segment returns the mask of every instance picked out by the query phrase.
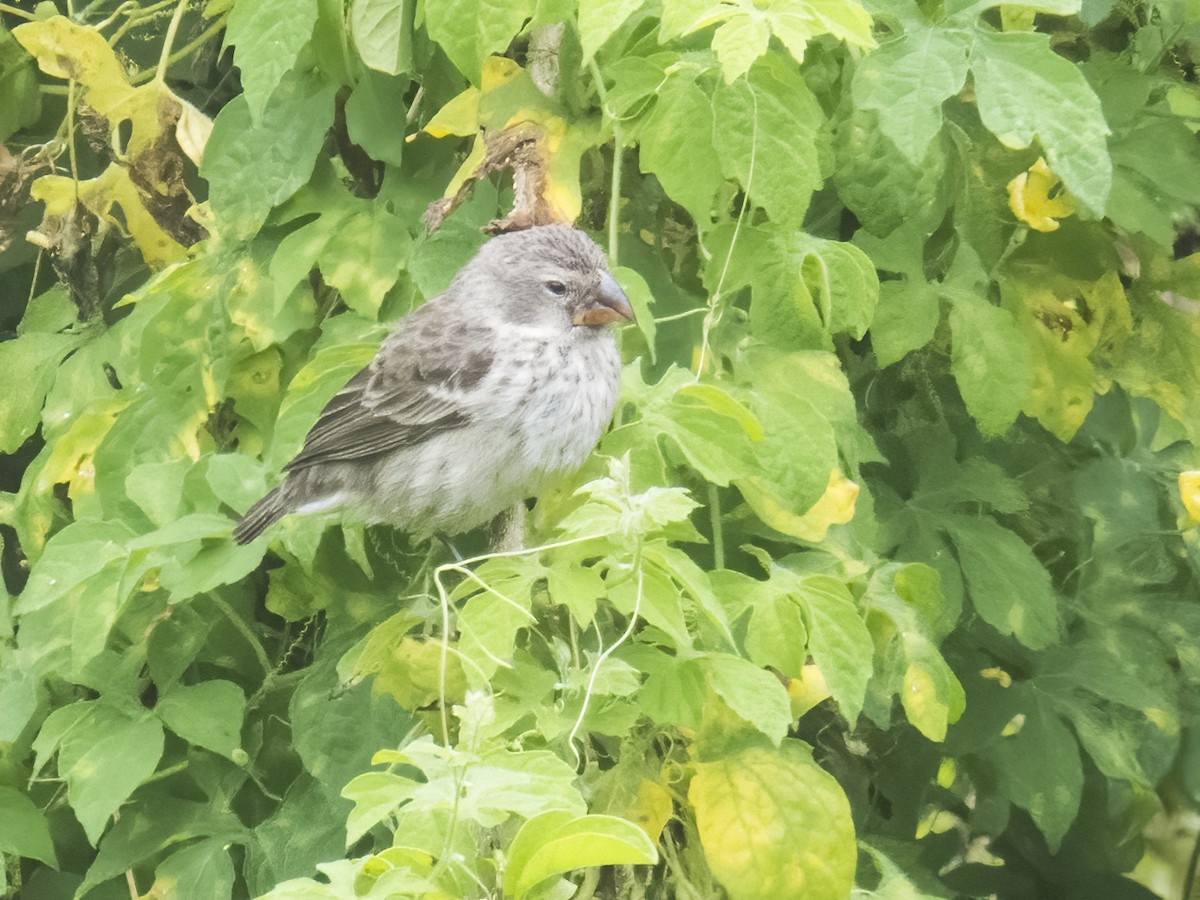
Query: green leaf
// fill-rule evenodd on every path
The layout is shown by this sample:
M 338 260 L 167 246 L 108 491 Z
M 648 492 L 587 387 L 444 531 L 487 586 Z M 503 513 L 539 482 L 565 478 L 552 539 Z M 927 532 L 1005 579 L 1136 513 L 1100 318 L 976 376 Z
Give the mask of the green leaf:
M 839 197 L 872 235 L 885 236 L 902 226 L 923 235 L 935 229 L 951 200 L 955 180 L 941 141 L 931 142 L 924 158 L 918 163 L 911 162 L 884 132 L 880 122 L 881 113 L 855 107 L 836 120 L 834 133 L 836 162 L 834 181 Z
M 698 763 L 687 794 L 694 809 L 700 838 L 709 867 L 734 900 L 805 900 L 816 897 L 848 897 L 853 884 L 856 855 L 855 834 L 847 799 L 836 781 L 814 762 L 807 744 L 788 739 L 777 749 L 750 747 L 726 758 Z
M 694 730 L 700 727 L 704 703 L 710 690 L 699 666 L 693 659 L 684 660 L 657 654 L 648 658 L 639 657 L 633 662 L 648 675 L 638 696 L 639 706 L 652 720 L 662 725 L 672 725 Z
M 223 900 L 231 895 L 236 875 L 225 840 L 206 838 L 173 853 L 155 869 L 155 881 L 150 890 L 162 896 L 173 896 L 193 898 L 197 900 Z
M 350 11 L 351 40 L 362 62 L 371 69 L 392 75 L 412 71 L 413 62 L 412 35 L 415 0 L 353 0 Z M 365 82 L 374 80 L 365 78 L 355 87 L 356 93 Z M 346 112 L 349 120 L 349 104 Z
M 792 588 L 804 606 L 810 623 L 808 649 L 824 676 L 830 692 L 847 721 L 853 725 L 861 711 L 872 668 L 873 646 L 871 637 L 844 583 L 828 576 L 809 576 Z
M 261 124 L 267 103 L 284 76 L 295 64 L 300 52 L 310 39 L 317 19 L 318 0 L 241 0 L 234 5 L 228 20 L 224 44 L 235 47 L 234 61 L 240 71 L 251 122 Z
M 725 18 L 729 11 L 718 8 L 715 17 L 713 0 L 664 0 L 660 25 L 660 33 L 659 38 L 661 42 L 669 41 Z
M 0 342 L 0 378 L 6 384 L 23 386 L 22 391 L 10 392 L 0 407 L 0 453 L 14 453 L 38 427 L 45 398 L 54 382 L 58 364 L 80 343 L 80 336 L 74 335 L 28 332 L 15 339 Z
M 889 41 L 863 59 L 856 68 L 852 84 L 853 99 L 858 107 L 879 112 L 879 128 L 912 165 L 920 165 L 942 124 L 941 104 L 961 89 L 966 81 L 969 55 L 974 39 L 972 32 L 936 24 L 908 21 L 906 33 Z
M 547 878 L 578 868 L 606 865 L 654 864 L 659 859 L 655 847 L 640 827 L 623 819 L 606 815 L 587 815 L 579 818 L 566 811 L 553 810 L 531 818 L 523 824 L 509 846 L 504 873 L 504 895 L 519 900 L 529 895 L 536 886 Z
M 732 83 L 746 73 L 755 61 L 767 52 L 771 31 L 766 19 L 755 13 L 746 14 L 734 13 L 715 32 L 712 39 L 712 48 L 716 53 L 722 67 L 725 83 Z
M 641 170 L 655 175 L 668 195 L 686 209 L 698 226 L 707 227 L 711 221 L 714 196 L 724 178 L 713 139 L 715 125 L 713 102 L 694 82 L 682 75 L 669 77 L 658 91 L 655 106 L 636 132 L 640 147 L 639 162 Z
M 242 689 L 232 682 L 221 680 L 211 680 L 188 686 L 175 686 L 161 697 L 153 710 L 168 728 L 194 745 L 206 748 L 230 759 L 240 746 L 240 735 L 246 703 Z
M 752 67 L 746 78 L 718 86 L 712 97 L 713 133 L 707 140 L 717 148 L 723 174 L 739 182 L 748 191 L 751 201 L 766 210 L 773 221 L 798 226 L 802 224 L 813 192 L 821 187 L 828 172 L 826 120 L 819 104 L 799 72 L 770 57 Z M 689 170 L 698 145 L 690 140 L 686 146 Z
M 18 336 L 30 333 L 56 334 L 75 325 L 78 321 L 79 311 L 71 299 L 70 292 L 64 284 L 58 283 L 30 300 L 17 327 Z M 0 37 L 0 45 L 4 39 Z
M 625 56 L 605 66 L 603 72 L 606 82 L 612 81 L 607 95 L 608 111 L 614 115 L 625 115 L 641 102 L 653 97 L 667 82 L 665 67 L 679 58 L 675 53 L 658 53 L 651 57 Z
M 302 772 L 291 784 L 282 802 L 270 817 L 253 827 L 251 839 L 247 844 L 247 861 L 243 869 L 251 894 L 258 896 L 283 880 L 311 872 L 324 861 L 336 858 L 345 852 L 347 824 L 344 818 L 344 804 L 331 802 L 323 788 Z M 286 900 L 294 900 L 295 895 L 285 893 Z
M 24 590 L 19 596 L 14 612 L 24 615 L 54 603 L 64 597 L 77 586 L 98 574 L 112 563 L 118 563 L 127 557 L 127 550 L 118 540 L 129 538 L 128 529 L 114 523 L 77 522 L 67 526 L 53 536 L 36 562 Z
M 946 529 L 954 543 L 972 604 L 983 619 L 1002 634 L 1011 634 L 1028 647 L 1038 649 L 1052 644 L 1058 637 L 1057 599 L 1049 575 L 1026 544 L 1015 534 L 989 518 L 971 518 L 957 516 L 947 522 Z
M 979 108 L 984 125 L 1008 148 L 1025 148 L 1037 139 L 1053 172 L 1060 177 L 1081 208 L 1098 217 L 1104 214 L 1112 180 L 1112 163 L 1105 140 L 1109 131 L 1097 96 L 1075 65 L 1051 50 L 1048 35 L 1028 33 L 979 32 L 971 62 Z
M 616 570 L 610 570 L 609 576 L 610 582 L 607 586 L 609 600 L 615 609 L 625 615 L 632 615 L 636 606 L 640 615 L 647 623 L 667 635 L 677 649 L 691 648 L 692 642 L 684 612 L 681 590 L 668 575 L 657 566 L 644 566 L 641 578 L 630 578 Z
M 1172 247 L 1175 237 L 1175 222 L 1197 204 L 1197 185 L 1200 181 L 1200 158 L 1195 145 L 1195 136 L 1182 121 L 1160 117 L 1159 113 L 1146 109 L 1133 125 L 1109 139 L 1114 167 L 1112 191 L 1105 211 L 1113 222 L 1130 231 L 1141 231 L 1167 247 Z M 1149 97 L 1139 97 L 1144 104 Z
M 777 746 L 787 733 L 792 721 L 791 709 L 786 690 L 778 677 L 755 664 L 740 657 L 721 654 L 706 654 L 697 660 L 712 690 L 740 717 L 763 733 Z
M 1076 738 L 1062 720 L 1030 691 L 1022 695 L 1029 701 L 1015 734 L 1002 735 L 989 744 L 986 754 L 997 768 L 1001 790 L 1017 805 L 1027 810 L 1045 837 L 1050 852 L 1055 854 L 1079 809 L 1083 787 L 1083 769 Z
M 766 225 L 742 230 L 732 248 L 723 242 L 733 237 L 732 229 L 716 229 L 712 243 L 713 258 L 706 272 L 706 282 L 714 292 L 719 285 L 726 294 L 748 285 L 752 292 L 750 315 L 752 333 L 763 342 L 784 350 L 828 348 L 830 334 L 847 333 L 860 338 L 871 322 L 879 296 L 879 280 L 869 256 L 852 244 L 816 238 L 790 228 Z
M 880 302 L 871 326 L 872 345 L 880 366 L 885 367 L 897 362 L 909 353 L 926 345 L 933 337 L 940 318 L 940 301 L 936 290 L 925 282 L 911 283 L 905 280 L 883 282 L 880 286 Z
M 37 71 L 32 57 L 26 53 L 5 28 L 0 27 L 0 95 L 5 97 L 6 101 L 0 108 L 0 142 L 7 141 L 10 135 L 23 128 L 37 122 L 41 112 L 41 93 L 38 88 Z
M 0 852 L 14 856 L 39 860 L 55 868 L 58 864 L 46 817 L 28 796 L 9 787 L 0 785 Z
M 635 12 L 642 7 L 641 0 L 595 0 L 580 4 L 578 14 L 578 29 L 583 52 L 582 65 L 586 66 L 600 48 L 626 21 Z
M 425 26 L 430 37 L 440 45 L 460 72 L 477 85 L 484 60 L 491 54 L 503 52 L 533 14 L 536 5 L 530 0 L 518 0 L 514 3 L 503 0 L 453 0 L 426 5 L 425 10 Z
M 512 751 L 505 749 L 496 749 L 482 753 L 479 763 L 469 766 L 468 784 L 461 808 L 462 814 L 485 827 L 496 827 L 514 814 L 528 818 L 551 809 L 563 809 L 582 816 L 587 807 L 575 786 L 576 773 L 572 767 L 548 751 Z M 435 791 L 423 791 L 414 803 L 419 807 L 425 801 L 442 807 L 454 795 L 455 787 L 452 779 L 447 778 Z
M 336 223 L 316 256 L 322 274 L 327 282 L 340 290 L 347 306 L 368 318 L 376 318 L 385 294 L 396 282 L 411 245 L 408 230 L 400 219 L 389 212 L 383 204 L 371 204 L 366 208 Z
M 159 526 L 165 526 L 183 515 L 185 507 L 184 482 L 192 467 L 191 461 L 186 459 L 176 459 L 163 462 L 149 462 L 133 467 L 125 479 L 126 495 L 138 505 L 152 523 Z
M 345 106 L 347 132 L 349 139 L 374 159 L 397 166 L 403 162 L 404 134 L 390 120 L 396 110 L 404 107 L 408 83 L 405 79 L 386 77 L 368 70 L 359 81 Z
M 637 327 L 644 338 L 652 364 L 656 358 L 656 322 L 649 306 L 655 301 L 650 288 L 640 273 L 627 267 L 622 266 L 614 269 L 612 275 L 624 290 L 635 313 Z
M 959 719 L 965 707 L 965 696 L 961 683 L 934 644 L 921 633 L 906 632 L 899 636 L 907 663 L 903 674 L 900 698 L 909 722 L 931 741 L 945 741 L 948 726 Z
M 770 5 L 769 12 L 773 32 L 784 42 L 798 63 L 804 60 L 797 51 L 796 40 L 788 36 L 801 29 L 812 30 L 813 35 L 830 34 L 842 41 L 863 48 L 874 48 L 876 44 L 872 36 L 872 19 L 862 5 L 854 0 L 794 0 L 794 2 Z
M 825 328 L 830 334 L 847 334 L 856 339 L 863 337 L 871 322 L 879 296 L 879 282 L 874 266 L 868 256 L 859 248 L 852 244 L 815 238 L 804 234 L 796 234 L 792 240 L 790 249 L 799 266 L 799 272 L 822 316 Z
M 247 237 L 256 233 L 270 211 L 309 180 L 328 127 L 332 124 L 335 85 L 325 84 L 311 77 L 293 76 L 284 79 L 265 105 L 260 121 L 255 122 L 244 94 L 229 102 L 216 117 L 201 167 L 201 175 L 209 181 L 209 201 L 216 216 L 234 237 Z
M 342 796 L 356 804 L 346 821 L 347 843 L 353 844 L 371 829 L 388 817 L 395 809 L 411 799 L 418 785 L 411 779 L 388 772 L 367 772 L 352 779 L 341 792 Z
M 90 842 L 95 846 L 112 815 L 154 771 L 163 752 L 164 738 L 162 727 L 149 711 L 131 714 L 96 700 L 85 706 L 75 724 L 59 741 L 59 772 L 65 777 L 71 805 Z
M 170 607 L 170 615 L 155 625 L 149 636 L 147 655 L 147 664 L 152 678 L 159 691 L 166 692 L 172 688 L 201 651 L 214 622 L 200 614 L 191 603 Z
M 783 533 L 806 539 L 808 534 L 798 520 L 821 497 L 838 462 L 837 446 L 832 427 L 811 402 L 800 394 L 770 381 L 771 373 L 764 367 L 760 372 L 764 381 L 755 402 L 755 411 L 765 426 L 763 439 L 754 446 L 759 470 L 734 481 L 747 502 L 766 524 Z
M 762 435 L 762 427 L 755 416 L 731 389 L 716 384 L 697 391 L 689 373 L 679 368 L 671 368 L 656 385 L 646 385 L 633 366 L 624 372 L 623 394 L 638 404 L 641 420 L 613 431 L 602 443 L 603 452 L 619 456 L 636 447 L 667 437 L 690 466 L 711 482 L 724 486 L 733 479 L 753 471 L 751 442 Z
M 11 665 L 0 668 L 0 742 L 15 742 L 29 725 L 38 707 L 38 681 L 30 673 Z
M 723 596 L 735 597 L 752 612 L 746 629 L 745 646 L 751 660 L 758 665 L 773 667 L 789 677 L 798 678 L 808 660 L 807 631 L 801 604 L 793 594 L 776 590 L 772 582 L 760 582 L 738 572 L 722 570 L 713 573 L 714 588 Z
M 953 341 L 951 368 L 967 407 L 982 432 L 989 435 L 1001 435 L 1011 426 L 1026 403 L 1032 388 L 1031 354 L 1010 312 L 971 294 L 955 292 L 949 318 Z
M 598 599 L 605 596 L 606 590 L 603 580 L 594 568 L 577 563 L 556 560 L 551 566 L 547 574 L 547 588 L 551 601 L 565 605 L 571 612 L 572 618 L 582 627 L 589 627 L 596 613 Z
M 464 580 L 455 593 L 471 595 L 460 611 L 458 621 L 460 635 L 459 650 L 471 664 L 466 667 L 467 679 L 473 684 L 494 674 L 498 667 L 508 664 L 511 659 L 518 631 L 533 624 L 535 620 L 530 608 L 532 603 L 531 592 L 534 583 L 545 576 L 545 570 L 535 558 L 502 558 L 487 561 L 474 571 L 474 578 Z
M 391 695 L 370 679 L 355 678 L 355 683 L 341 678 L 336 671 L 335 654 L 331 653 L 310 667 L 292 695 L 287 714 L 292 726 L 291 743 L 307 771 L 313 776 L 331 798 L 337 798 L 345 785 L 355 776 L 369 768 L 373 751 L 395 741 L 395 735 L 404 733 L 412 724 L 409 715 L 397 706 Z M 377 650 L 394 651 L 401 638 L 392 630 L 393 640 Z

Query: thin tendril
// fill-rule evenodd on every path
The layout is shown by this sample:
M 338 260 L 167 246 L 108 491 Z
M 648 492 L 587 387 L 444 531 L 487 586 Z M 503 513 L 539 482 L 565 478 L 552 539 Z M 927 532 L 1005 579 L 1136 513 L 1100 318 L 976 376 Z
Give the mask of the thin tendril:
M 759 117 L 756 92 L 747 84 L 752 101 L 753 121 L 749 164 L 743 194 L 743 201 L 736 220 L 733 234 L 719 280 L 708 305 L 708 310 L 703 324 L 701 349 L 696 367 L 695 380 L 698 382 L 704 371 L 709 348 L 710 333 L 720 315 L 719 305 L 722 289 L 726 279 L 748 206 L 755 171 Z

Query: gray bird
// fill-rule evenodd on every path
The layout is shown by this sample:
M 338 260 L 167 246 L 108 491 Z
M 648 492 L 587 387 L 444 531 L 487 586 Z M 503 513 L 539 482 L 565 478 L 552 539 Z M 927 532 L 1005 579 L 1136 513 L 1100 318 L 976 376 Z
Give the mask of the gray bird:
M 483 524 L 543 488 L 549 480 L 578 468 L 594 447 L 613 412 L 618 394 L 620 359 L 610 324 L 634 318 L 628 299 L 609 273 L 603 251 L 582 232 L 559 224 L 503 234 L 488 241 L 456 275 L 447 290 L 402 319 L 384 341 L 374 359 L 328 402 L 299 452 L 285 467 L 285 480 L 253 505 L 237 523 L 233 533 L 238 544 L 249 543 L 285 514 L 338 510 L 363 523 L 391 523 L 418 537 L 463 532 Z

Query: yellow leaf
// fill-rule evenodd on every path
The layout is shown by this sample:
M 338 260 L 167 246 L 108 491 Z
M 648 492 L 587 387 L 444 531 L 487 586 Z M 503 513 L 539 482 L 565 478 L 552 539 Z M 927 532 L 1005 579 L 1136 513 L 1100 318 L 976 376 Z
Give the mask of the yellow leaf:
M 1180 472 L 1178 479 L 1180 498 L 1192 522 L 1200 524 L 1200 471 L 1194 470 Z
M 1060 179 L 1051 172 L 1043 158 L 1039 158 L 1026 172 L 1021 173 L 1008 183 L 1009 206 L 1015 217 L 1035 230 L 1043 232 L 1050 232 L 1060 228 L 1057 220 L 1074 214 L 1075 208 L 1073 199 L 1065 192 Z
M 114 51 L 94 28 L 81 26 L 60 15 L 47 19 L 21 25 L 12 32 L 47 74 L 75 81 L 81 89 L 82 114 L 101 116 L 112 138 L 112 154 L 117 161 L 97 177 L 76 185 L 61 176 L 45 176 L 33 196 L 47 201 L 47 217 L 59 217 L 70 223 L 74 213 L 76 196 L 90 212 L 131 235 L 149 265 L 158 269 L 183 257 L 185 246 L 205 235 L 185 214 L 194 201 L 182 179 L 181 152 L 198 164 L 212 126 L 209 119 L 157 81 L 138 87 L 131 85 Z M 61 223 L 50 220 L 31 236 L 37 244 L 50 244 Z M 119 146 L 120 124 L 129 121 L 127 145 Z M 114 202 L 122 207 L 124 225 L 110 214 Z
M 652 842 L 656 842 L 671 816 L 673 807 L 670 794 L 660 783 L 643 778 L 638 786 L 636 796 L 631 799 L 627 808 L 620 813 L 622 817 L 636 824 L 643 829 Z
M 481 70 L 481 90 L 485 93 L 491 91 L 508 83 L 523 73 L 522 67 L 514 61 L 505 57 L 497 56 L 491 56 L 484 63 Z
M 420 639 L 406 634 L 392 651 L 389 659 L 384 660 L 376 673 L 373 688 L 376 692 L 390 694 L 402 708 L 412 710 L 427 706 L 440 699 L 442 685 L 440 675 L 442 648 L 440 641 Z M 448 702 L 458 701 L 464 695 L 466 682 L 459 659 L 452 654 L 448 656 L 445 688 Z
M 835 469 L 831 473 L 828 485 L 824 493 L 808 511 L 800 516 L 783 505 L 773 491 L 757 478 L 740 479 L 738 485 L 744 495 L 751 494 L 747 499 L 766 524 L 779 531 L 807 541 L 816 542 L 824 540 L 831 525 L 849 523 L 853 518 L 860 487 L 843 476 L 841 472 Z
M 791 705 L 792 714 L 797 719 L 831 696 L 823 673 L 817 665 L 809 663 L 803 667 L 800 678 L 788 679 L 787 691 Z
M 512 61 L 501 57 L 491 57 L 483 64 L 479 88 L 469 88 L 450 100 L 421 130 L 437 138 L 453 135 L 476 137 L 470 154 L 449 182 L 441 200 L 427 210 L 426 223 L 434 228 L 464 199 L 471 183 L 502 169 L 512 169 L 514 184 L 518 186 L 512 214 L 495 224 L 500 230 L 550 222 L 573 222 L 580 214 L 582 202 L 578 170 L 583 153 L 596 142 L 600 130 L 597 122 L 566 122 L 557 103 L 538 89 L 527 71 Z
M 34 492 L 41 494 L 49 492 L 55 484 L 65 483 L 69 485 L 68 494 L 73 500 L 94 490 L 94 468 L 91 464 L 93 454 L 115 422 L 117 414 L 128 404 L 129 400 L 112 400 L 108 404 L 83 412 L 67 430 L 59 435 L 45 464 L 40 471 L 34 484 Z
M 813 761 L 810 749 L 799 741 L 785 740 L 779 749 L 749 747 L 731 755 L 698 763 L 688 791 L 703 850 L 712 872 L 734 900 L 814 900 L 818 898 L 848 897 L 853 886 L 856 852 L 854 827 L 847 798 L 836 781 Z
M 13 35 L 37 61 L 39 66 L 47 75 L 77 81 L 85 90 L 88 104 L 105 118 L 112 118 L 112 113 L 128 100 L 133 90 L 128 83 L 124 70 L 112 49 L 101 34 L 93 28 L 78 25 L 63 16 L 55 16 L 46 20 L 28 23 L 13 29 Z
M 147 263 L 157 269 L 186 257 L 186 249 L 163 229 L 142 203 L 140 192 L 130 179 L 127 169 L 115 162 L 97 177 L 76 183 L 71 178 L 57 175 L 45 175 L 32 183 L 30 193 L 32 198 L 46 204 L 46 217 L 66 217 L 73 214 L 76 199 L 95 215 L 133 238 Z M 112 214 L 113 204 L 121 206 L 124 224 Z
M 479 128 L 479 103 L 481 91 L 474 87 L 470 87 L 453 98 L 435 113 L 422 130 L 436 138 L 442 138 L 450 135 L 465 136 L 475 135 Z M 407 140 L 412 141 L 416 135 L 410 135 Z
M 486 141 L 481 137 L 476 137 L 470 152 L 448 184 L 444 194 L 445 199 L 454 198 L 466 183 L 474 177 L 476 172 L 484 162 L 487 154 L 487 148 Z
M 481 100 L 513 82 L 522 75 L 532 88 L 532 82 L 518 64 L 506 58 L 492 56 L 482 66 L 481 88 L 469 87 L 440 108 L 421 131 L 440 139 L 449 135 L 468 136 L 477 134 L 482 124 L 491 124 L 494 128 L 496 123 L 484 123 L 481 116 Z

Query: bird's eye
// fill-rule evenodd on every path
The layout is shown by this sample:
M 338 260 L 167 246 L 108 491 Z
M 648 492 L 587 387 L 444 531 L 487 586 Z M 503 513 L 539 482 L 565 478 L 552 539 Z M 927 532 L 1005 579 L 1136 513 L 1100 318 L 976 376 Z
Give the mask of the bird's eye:
M 550 280 L 545 283 L 546 289 L 553 294 L 560 297 L 565 295 L 567 291 L 566 287 L 562 282 L 555 280 Z

